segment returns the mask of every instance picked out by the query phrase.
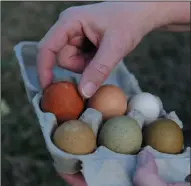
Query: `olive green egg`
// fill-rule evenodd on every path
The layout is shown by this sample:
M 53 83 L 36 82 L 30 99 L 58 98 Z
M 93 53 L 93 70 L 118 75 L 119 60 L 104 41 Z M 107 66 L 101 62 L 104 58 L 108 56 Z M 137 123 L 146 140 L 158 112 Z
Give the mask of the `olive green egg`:
M 150 146 L 156 150 L 163 153 L 174 154 L 180 153 L 183 147 L 184 142 L 184 138 L 182 129 L 173 121 L 169 119 L 164 118 L 160 118 L 150 124 L 144 131 L 143 136 L 145 144 Z
M 112 118 L 105 122 L 103 126 L 100 131 L 100 133 L 98 137 L 98 141 L 99 145 L 104 146 L 113 151 L 122 154 L 133 154 L 137 153 L 140 149 L 142 144 L 142 131 L 138 124 L 136 120 L 128 116 L 118 116 Z

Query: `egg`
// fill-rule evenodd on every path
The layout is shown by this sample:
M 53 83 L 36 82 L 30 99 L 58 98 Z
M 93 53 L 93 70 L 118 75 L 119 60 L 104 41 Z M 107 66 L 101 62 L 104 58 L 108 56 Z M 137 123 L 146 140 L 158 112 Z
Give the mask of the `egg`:
M 81 155 L 88 154 L 94 151 L 96 147 L 96 137 L 92 129 L 85 123 L 81 121 L 77 120 L 72 120 L 68 121 L 59 126 L 55 131 L 53 135 L 53 141 L 56 146 L 60 149 L 68 153 L 74 154 L 77 155 Z
M 98 139 L 98 141 L 99 145 L 104 146 L 113 151 L 118 153 L 125 154 L 133 154 L 138 152 L 141 147 L 142 143 L 142 132 L 136 120 L 128 116 L 117 116 L 107 121 L 106 122 L 101 129 Z
M 152 147 L 158 151 L 164 153 L 174 154 L 178 153 L 182 150 L 184 141 L 183 134 L 183 133 L 180 127 L 173 121 L 169 119 L 158 119 L 145 128 L 144 133 L 144 139 L 145 145 L 148 145 Z
M 138 94 L 132 97 L 128 105 L 129 110 L 136 110 L 143 114 L 145 118 L 145 124 L 147 125 L 155 120 L 159 117 L 161 109 L 162 109 L 162 104 L 159 99 L 155 96 L 149 93 L 145 92 Z
M 88 103 L 88 107 L 91 108 L 95 109 L 102 113 L 103 117 L 103 119 L 108 119 L 117 116 L 124 115 L 127 109 L 127 99 L 125 94 L 119 87 L 112 85 L 102 85 L 97 91 L 89 100 Z
M 68 120 L 77 119 L 83 110 L 84 108 L 84 103 L 83 99 L 80 95 L 77 90 L 77 88 L 73 83 L 65 81 L 62 81 L 51 84 L 48 88 L 47 87 L 43 93 L 41 101 L 41 108 L 43 112 L 49 112 L 54 114 L 59 122 L 67 121 Z

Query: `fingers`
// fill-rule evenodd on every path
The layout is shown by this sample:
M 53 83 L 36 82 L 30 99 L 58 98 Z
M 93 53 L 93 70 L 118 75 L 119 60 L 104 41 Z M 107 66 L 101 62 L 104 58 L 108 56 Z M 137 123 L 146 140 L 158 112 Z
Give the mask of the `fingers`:
M 69 41 L 69 45 L 75 46 L 80 48 L 83 44 L 84 38 L 83 36 L 77 36 L 75 37 Z
M 146 150 L 144 150 L 140 152 L 138 156 L 138 164 L 135 176 L 133 179 L 135 186 L 154 186 L 152 185 L 159 186 L 187 186 L 191 183 L 179 183 L 167 184 L 159 177 L 157 167 L 153 154 Z
M 67 45 L 60 51 L 57 57 L 58 61 L 58 65 L 65 69 L 70 70 L 77 73 L 82 73 L 86 65 L 86 61 L 85 57 L 81 54 L 79 49 L 74 46 Z
M 138 158 L 138 164 L 135 176 L 134 175 L 133 181 L 135 185 L 136 186 L 154 186 L 152 185 L 159 186 L 167 186 L 167 184 L 159 177 L 156 163 L 154 159 L 154 157 L 150 152 L 146 151 L 143 151 L 139 153 Z
M 157 174 L 158 172 L 156 163 L 154 159 L 154 155 L 148 151 L 146 150 L 144 150 L 140 152 L 138 156 L 138 168 L 142 168 L 145 167 L 148 169 L 146 170 L 152 173 Z
M 133 180 L 134 186 L 167 186 L 167 185 L 158 175 L 152 174 L 147 173 L 146 170 L 141 170 L 137 172 L 136 175 Z
M 70 175 L 66 174 L 60 176 L 66 181 L 66 182 L 72 186 L 87 186 L 87 185 L 84 178 L 81 173 L 78 173 L 74 175 Z
M 52 69 L 55 63 L 55 58 L 58 52 L 67 45 L 70 39 L 71 38 L 75 35 L 76 36 L 80 35 L 81 27 L 82 26 L 77 23 L 65 23 L 61 20 L 58 20 L 41 41 L 38 46 L 39 50 L 37 58 L 37 66 L 38 70 L 39 78 L 42 88 L 44 88 L 49 84 L 51 83 L 53 76 Z M 81 41 L 72 41 L 78 43 Z
M 96 54 L 92 60 L 85 69 L 82 75 L 79 86 L 79 92 L 81 93 L 83 97 L 88 98 L 92 96 L 103 82 L 104 82 L 109 75 L 112 70 L 115 66 L 125 55 L 124 48 L 120 42 L 119 43 L 117 35 L 113 34 L 106 34 L 103 38 L 98 50 Z
M 41 41 L 38 46 L 39 49 L 37 59 L 37 66 L 38 70 L 39 78 L 42 88 L 44 88 L 50 83 L 51 83 L 53 76 L 52 71 L 53 65 L 54 67 L 56 53 L 60 51 L 59 50 L 67 44 L 68 40 L 66 29 L 63 25 L 61 25 L 59 21 L 49 30 L 49 31 Z

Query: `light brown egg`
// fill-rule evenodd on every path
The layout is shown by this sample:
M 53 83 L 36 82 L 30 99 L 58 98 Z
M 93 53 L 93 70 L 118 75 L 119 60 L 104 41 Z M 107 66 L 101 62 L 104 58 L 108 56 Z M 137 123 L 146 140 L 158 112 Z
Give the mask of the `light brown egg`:
M 77 120 L 72 120 L 68 121 L 59 126 L 55 131 L 53 135 L 53 141 L 56 146 L 65 152 L 77 155 L 81 155 L 88 154 L 94 151 L 96 147 L 96 137 L 92 129 L 85 123 L 81 121 Z
M 124 115 L 127 110 L 127 99 L 125 94 L 119 87 L 112 85 L 102 85 L 97 91 L 89 100 L 88 102 L 88 106 L 89 108 L 93 108 L 101 112 L 102 114 L 104 119 L 109 119 L 113 117 L 118 116 Z

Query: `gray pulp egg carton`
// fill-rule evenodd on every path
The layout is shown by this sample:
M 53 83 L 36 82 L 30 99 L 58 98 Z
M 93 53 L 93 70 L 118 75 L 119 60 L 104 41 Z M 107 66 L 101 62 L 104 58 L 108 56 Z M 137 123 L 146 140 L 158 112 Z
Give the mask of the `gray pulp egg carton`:
M 86 155 L 74 155 L 66 153 L 55 146 L 52 142 L 51 137 L 53 129 L 58 125 L 55 116 L 50 113 L 43 113 L 39 107 L 39 102 L 42 96 L 41 91 L 42 91 L 39 84 L 36 66 L 37 42 L 19 42 L 14 48 L 14 49 L 26 90 L 29 101 L 33 106 L 36 114 L 39 120 L 39 123 L 45 140 L 47 148 L 51 155 L 54 161 L 54 165 L 57 172 L 61 173 L 73 174 L 80 171 L 82 172 L 89 186 L 132 186 L 132 178 L 136 169 L 137 155 L 127 155 L 115 153 L 103 146 L 97 148 L 94 153 Z M 190 173 L 190 149 L 189 147 L 184 150 L 182 154 L 177 155 L 173 155 L 161 153 L 148 146 L 145 148 L 154 154 L 156 163 L 157 163 L 159 170 L 159 175 L 168 182 L 184 182 L 185 177 Z M 114 84 L 121 88 L 128 96 L 128 98 L 134 95 L 142 92 L 136 79 L 132 73 L 130 73 L 123 63 L 122 60 L 116 67 L 108 78 L 103 84 Z M 101 113 L 88 107 L 79 119 L 88 123 L 96 135 L 102 124 L 102 117 Z M 54 76 L 54 81 L 65 80 L 79 82 L 81 75 L 69 71 L 55 66 L 53 70 Z M 174 111 L 168 114 L 161 108 L 161 115 L 176 121 L 181 128 L 183 128 L 182 122 L 181 122 Z M 137 120 L 141 126 L 142 119 L 136 112 L 132 112 L 131 116 L 137 119 Z

